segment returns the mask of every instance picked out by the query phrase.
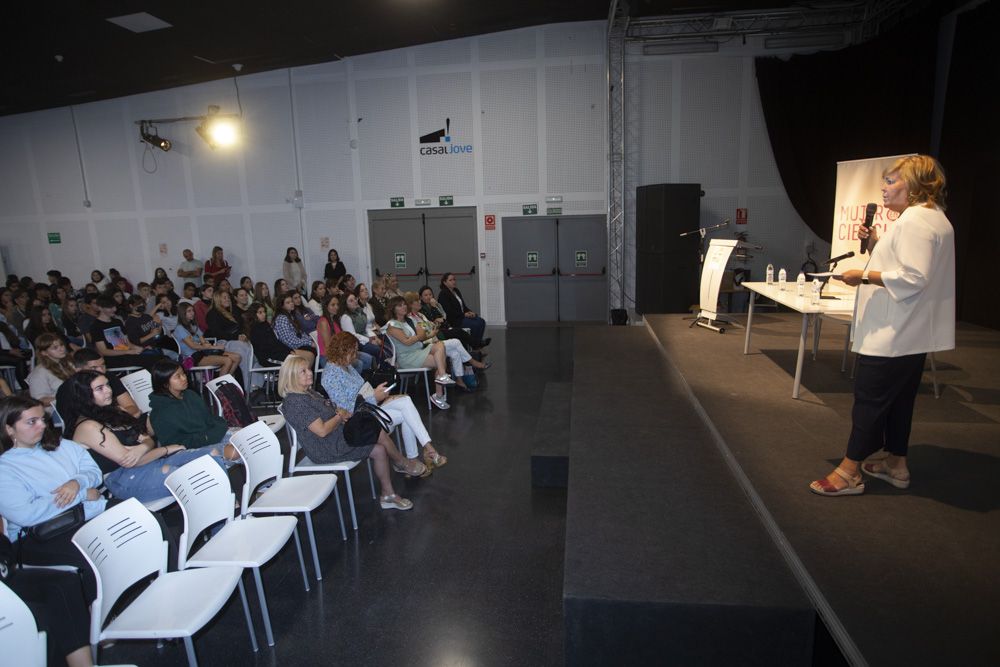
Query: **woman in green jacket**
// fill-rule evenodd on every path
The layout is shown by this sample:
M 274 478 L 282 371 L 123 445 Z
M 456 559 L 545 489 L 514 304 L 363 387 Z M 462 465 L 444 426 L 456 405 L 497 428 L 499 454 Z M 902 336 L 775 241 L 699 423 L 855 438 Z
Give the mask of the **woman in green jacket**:
M 156 363 L 151 372 L 153 392 L 150 397 L 150 421 L 160 441 L 181 444 L 189 448 L 211 445 L 225 445 L 228 450 L 234 449 L 229 444 L 231 436 L 237 429 L 230 429 L 224 419 L 212 413 L 198 394 L 188 388 L 187 374 L 181 365 L 169 359 L 165 359 Z M 234 458 L 227 450 L 226 458 Z

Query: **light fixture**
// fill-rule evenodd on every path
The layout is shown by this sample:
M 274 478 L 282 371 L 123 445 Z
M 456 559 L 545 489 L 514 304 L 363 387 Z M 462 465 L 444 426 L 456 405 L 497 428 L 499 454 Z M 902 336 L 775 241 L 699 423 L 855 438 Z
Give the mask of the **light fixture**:
M 228 147 L 234 145 L 238 140 L 239 136 L 236 124 L 231 115 L 219 115 L 219 106 L 211 105 L 208 109 L 208 114 L 196 128 L 196 132 L 213 150 L 219 147 Z
M 169 151 L 172 146 L 171 141 L 159 136 L 157 128 L 150 121 L 140 121 L 140 137 L 142 141 L 165 152 Z
M 719 42 L 711 41 L 700 39 L 691 40 L 683 39 L 651 41 L 643 45 L 643 54 L 648 56 L 653 55 L 674 55 L 700 53 L 713 53 L 719 51 Z

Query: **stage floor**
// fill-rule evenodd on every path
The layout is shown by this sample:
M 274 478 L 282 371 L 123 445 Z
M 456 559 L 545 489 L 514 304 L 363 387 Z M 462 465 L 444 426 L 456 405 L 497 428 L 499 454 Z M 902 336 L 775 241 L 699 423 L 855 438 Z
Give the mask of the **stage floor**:
M 817 361 L 806 355 L 800 400 L 790 398 L 801 319 L 797 313 L 755 313 L 750 355 L 743 355 L 744 329 L 730 327 L 724 335 L 694 327 L 680 315 L 646 315 L 647 326 L 684 379 L 865 660 L 870 665 L 916 664 L 1000 665 L 1000 575 L 1000 331 L 959 325 L 956 350 L 936 354 L 940 398 L 934 398 L 929 367 L 916 402 L 910 450 L 911 487 L 903 492 L 877 480 L 868 480 L 866 494 L 857 497 L 823 498 L 808 492 L 809 482 L 828 473 L 843 455 L 850 426 L 852 383 L 847 373 L 840 373 L 844 326 L 829 322 L 824 327 Z

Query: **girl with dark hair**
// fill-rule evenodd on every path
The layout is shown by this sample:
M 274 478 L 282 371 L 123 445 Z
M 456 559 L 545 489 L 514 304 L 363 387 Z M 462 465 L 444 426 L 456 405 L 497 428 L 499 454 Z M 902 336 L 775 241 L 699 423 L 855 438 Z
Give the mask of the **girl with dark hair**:
M 105 290 L 110 284 L 109 279 L 99 270 L 94 269 L 91 274 L 91 283 L 93 283 L 99 292 Z
M 178 344 L 182 358 L 189 357 L 193 360 L 193 365 L 202 365 L 219 366 L 218 373 L 222 375 L 229 373 L 240 364 L 242 359 L 239 354 L 221 349 L 205 341 L 202 331 L 194 320 L 194 307 L 187 303 L 181 303 L 178 308 L 178 322 L 174 332 L 174 337 Z
M 265 365 L 280 365 L 283 361 L 292 351 L 276 337 L 273 329 L 267 321 L 267 313 L 264 305 L 258 302 L 253 302 L 244 315 L 244 331 L 253 346 L 254 355 L 258 361 Z
M 253 301 L 261 304 L 265 307 L 268 323 L 273 320 L 276 308 L 268 287 L 266 283 L 262 282 L 256 282 L 253 292 Z
M 298 291 L 292 290 L 291 293 L 293 299 L 294 311 L 294 316 L 303 332 L 308 334 L 316 330 L 317 323 L 317 317 L 310 308 L 304 305 L 302 296 Z
M 36 305 L 31 308 L 28 320 L 28 324 L 25 330 L 25 337 L 34 345 L 37 338 L 42 334 L 48 333 L 62 338 L 62 333 L 54 323 L 51 311 L 46 306 Z
M 15 378 L 23 384 L 28 373 L 27 362 L 31 357 L 30 350 L 21 348 L 22 338 L 16 331 L 13 326 L 0 317 L 0 364 L 14 366 Z M 26 340 L 23 345 L 27 346 Z
M 22 562 L 37 565 L 71 565 L 78 568 L 83 583 L 85 599 L 89 602 L 96 598 L 96 580 L 89 565 L 72 543 L 71 532 L 44 542 L 36 539 L 25 529 L 38 525 L 82 503 L 85 519 L 91 519 L 105 510 L 106 501 L 97 490 L 102 482 L 101 471 L 85 448 L 69 439 L 61 439 L 59 433 L 46 421 L 42 404 L 34 399 L 19 395 L 0 399 L 0 514 L 7 520 L 6 533 L 8 538 L 19 545 Z
M 273 282 L 273 296 L 275 300 L 292 290 L 287 280 L 283 278 L 279 278 Z M 276 301 L 275 305 L 278 305 Z
M 313 281 L 309 300 L 307 301 L 306 306 L 318 317 L 323 314 L 322 304 L 327 295 L 326 284 L 322 281 Z
M 169 496 L 169 491 L 162 482 L 175 469 L 200 456 L 210 455 L 225 468 L 223 447 L 209 446 L 189 450 L 182 444 L 157 445 L 157 441 L 150 433 L 146 420 L 134 417 L 117 406 L 114 402 L 107 375 L 93 371 L 79 371 L 62 384 L 57 393 L 58 409 L 65 423 L 64 435 L 92 451 L 101 471 L 106 475 L 104 480 L 107 487 L 115 497 L 123 499 L 134 497 L 141 502 L 148 502 Z
M 305 265 L 299 256 L 297 249 L 293 247 L 287 247 L 282 269 L 284 278 L 288 283 L 291 289 L 300 292 L 304 292 L 308 283 L 308 279 Z
M 335 283 L 346 274 L 346 268 L 339 258 L 339 254 L 337 250 L 331 248 L 328 253 L 328 259 L 324 271 L 324 279 L 327 281 L 334 281 Z
M 393 339 L 397 368 L 411 368 L 426 367 L 435 369 L 437 374 L 435 378 L 436 390 L 430 400 L 438 409 L 447 410 L 450 406 L 444 394 L 444 386 L 457 384 L 448 374 L 446 368 L 447 359 L 443 343 L 435 340 L 422 328 L 415 328 L 405 321 L 408 309 L 405 299 L 401 297 L 394 297 L 389 301 L 388 308 L 391 318 L 386 326 L 386 334 Z
M 248 276 L 244 276 L 240 278 L 239 287 L 245 289 L 249 294 L 253 294 L 254 290 L 254 283 L 252 279 Z
M 354 293 L 347 293 L 341 300 L 338 313 L 340 326 L 343 331 L 352 334 L 357 340 L 359 350 L 374 359 L 381 360 L 383 355 L 381 344 L 381 339 L 370 337 L 365 333 L 367 329 L 367 317 L 364 311 L 360 306 L 357 297 Z
M 350 274 L 346 274 L 340 281 L 338 285 L 339 288 L 343 293 L 354 292 L 357 284 L 354 276 Z
M 218 344 L 223 346 L 227 353 L 232 353 L 239 356 L 245 386 L 250 387 L 251 350 L 248 339 L 242 332 L 242 322 L 236 318 L 232 311 L 232 298 L 229 292 L 217 291 L 213 298 L 213 306 L 208 312 L 206 318 L 208 326 L 206 335 L 216 338 Z
M 78 348 L 85 347 L 86 340 L 79 326 L 79 303 L 75 296 L 68 296 L 62 303 L 61 316 L 61 320 L 65 335 L 69 342 Z
M 161 267 L 157 267 L 154 272 L 154 282 L 165 282 L 169 280 L 169 277 L 166 271 Z
M 180 444 L 186 447 L 196 447 L 213 446 L 218 449 L 231 451 L 230 458 L 235 458 L 229 444 L 232 434 L 236 429 L 230 430 L 225 419 L 211 413 L 202 398 L 188 387 L 187 375 L 181 364 L 168 360 L 161 360 L 152 370 L 152 393 L 150 397 L 150 423 L 161 440 Z
M 470 328 L 472 339 L 472 348 L 477 349 L 487 346 L 491 342 L 489 338 L 483 338 L 486 325 L 485 321 L 469 308 L 463 297 L 461 291 L 457 286 L 457 278 L 454 273 L 446 272 L 442 276 L 438 298 L 438 302 L 445 312 L 448 323 L 452 328 Z
M 295 312 L 293 293 L 288 292 L 281 295 L 278 309 L 274 317 L 273 328 L 277 339 L 290 349 L 299 351 L 299 356 L 306 358 L 310 366 L 314 363 L 316 353 L 310 336 L 303 330 Z

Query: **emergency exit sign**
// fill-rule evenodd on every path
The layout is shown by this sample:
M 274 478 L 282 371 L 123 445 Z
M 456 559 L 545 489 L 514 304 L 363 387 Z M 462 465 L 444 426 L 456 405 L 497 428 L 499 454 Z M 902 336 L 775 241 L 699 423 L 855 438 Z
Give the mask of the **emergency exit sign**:
M 453 196 L 447 195 L 449 196 L 439 196 L 439 206 L 453 206 Z
M 47 235 L 49 245 L 50 244 L 61 244 L 61 233 L 57 232 L 49 232 Z
M 405 197 L 390 197 L 390 208 L 400 208 L 405 207 Z

